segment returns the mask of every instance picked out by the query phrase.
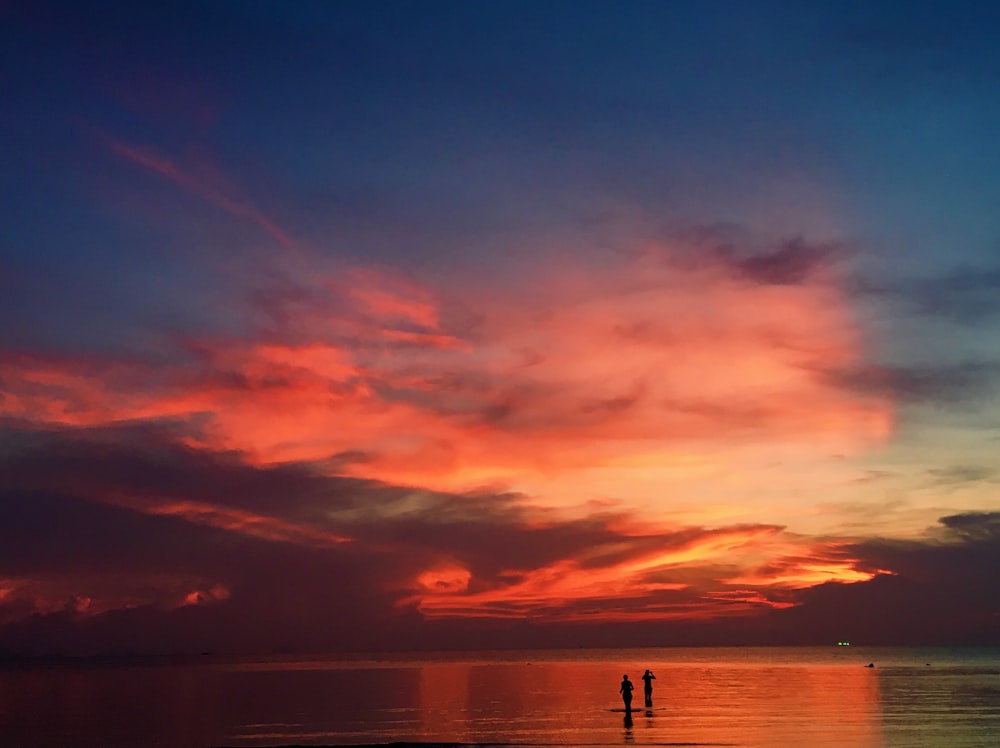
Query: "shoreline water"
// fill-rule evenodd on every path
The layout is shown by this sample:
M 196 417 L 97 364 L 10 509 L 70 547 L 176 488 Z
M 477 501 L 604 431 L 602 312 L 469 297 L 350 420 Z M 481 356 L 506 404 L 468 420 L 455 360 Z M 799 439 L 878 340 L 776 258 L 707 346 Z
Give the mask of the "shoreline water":
M 994 748 L 1000 729 L 1000 648 L 881 648 L 851 647 L 721 648 L 673 648 L 610 650 L 493 650 L 438 653 L 354 653 L 349 660 L 321 655 L 255 657 L 216 655 L 190 657 L 61 659 L 36 667 L 22 661 L 0 671 L 0 743 L 31 748 L 106 748 L 215 746 L 219 748 L 350 748 L 516 748 L 525 746 L 690 745 L 736 745 L 755 748 Z M 652 711 L 638 705 L 625 720 L 618 688 L 623 672 L 637 679 L 647 667 L 656 674 Z
M 490 661 L 501 662 L 516 662 L 533 660 L 556 661 L 602 658 L 607 659 L 634 653 L 653 652 L 664 655 L 679 654 L 682 660 L 698 659 L 698 653 L 708 653 L 713 660 L 719 652 L 733 653 L 737 659 L 748 653 L 767 653 L 780 652 L 793 655 L 801 653 L 811 656 L 818 652 L 826 652 L 833 657 L 848 656 L 858 652 L 879 652 L 908 654 L 923 651 L 962 656 L 965 652 L 976 658 L 983 652 L 995 652 L 1000 658 L 1000 644 L 954 644 L 894 645 L 857 643 L 845 646 L 826 644 L 777 645 L 675 645 L 639 647 L 506 648 L 354 651 L 348 652 L 316 652 L 232 653 L 220 652 L 48 654 L 29 655 L 12 653 L 0 653 L 0 668 L 7 666 L 85 665 L 118 664 L 181 665 L 204 663 L 235 663 L 244 661 L 286 663 L 321 661 L 328 664 L 360 665 L 376 663 Z

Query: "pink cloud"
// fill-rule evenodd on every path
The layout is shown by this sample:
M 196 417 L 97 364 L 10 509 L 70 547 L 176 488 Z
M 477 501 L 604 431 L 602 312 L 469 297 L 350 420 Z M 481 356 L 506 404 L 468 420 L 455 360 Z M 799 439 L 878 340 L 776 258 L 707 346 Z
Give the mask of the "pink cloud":
M 139 419 L 204 417 L 202 439 L 207 446 L 241 451 L 257 463 L 324 459 L 350 450 L 370 457 L 347 468 L 356 476 L 451 489 L 498 482 L 515 485 L 534 476 L 671 464 L 684 452 L 721 453 L 749 440 L 802 445 L 806 439 L 825 451 L 856 452 L 884 440 L 892 430 L 892 404 L 883 397 L 841 390 L 816 372 L 847 367 L 861 359 L 862 345 L 845 301 L 828 279 L 788 286 L 750 284 L 718 267 L 678 270 L 665 249 L 613 267 L 576 267 L 556 277 L 537 274 L 516 288 L 437 290 L 367 270 L 350 273 L 357 286 L 316 279 L 310 292 L 286 303 L 281 325 L 261 340 L 204 338 L 194 342 L 199 359 L 144 373 L 142 362 L 60 360 L 6 356 L 0 363 L 5 383 L 0 412 L 44 425 L 94 425 Z M 457 301 L 476 311 L 478 322 L 464 328 L 447 325 L 444 310 Z

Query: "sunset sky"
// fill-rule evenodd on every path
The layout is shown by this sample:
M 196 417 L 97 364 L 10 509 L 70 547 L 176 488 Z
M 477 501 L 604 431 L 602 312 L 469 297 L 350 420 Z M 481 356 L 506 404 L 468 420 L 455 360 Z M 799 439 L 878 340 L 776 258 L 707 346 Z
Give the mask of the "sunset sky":
M 627 644 L 1000 643 L 1000 47 L 1000 8 L 973 2 L 233 2 L 0 4 L 0 654 L 240 652 Z

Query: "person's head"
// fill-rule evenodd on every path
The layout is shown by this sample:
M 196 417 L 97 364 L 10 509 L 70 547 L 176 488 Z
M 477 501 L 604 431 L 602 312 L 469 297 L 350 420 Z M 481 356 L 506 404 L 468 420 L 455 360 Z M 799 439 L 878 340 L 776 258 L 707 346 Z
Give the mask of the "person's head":
M 623 674 L 623 680 L 628 680 L 628 676 L 627 674 Z
M 645 673 L 646 675 L 650 675 L 651 673 L 652 672 L 648 669 L 646 669 Z

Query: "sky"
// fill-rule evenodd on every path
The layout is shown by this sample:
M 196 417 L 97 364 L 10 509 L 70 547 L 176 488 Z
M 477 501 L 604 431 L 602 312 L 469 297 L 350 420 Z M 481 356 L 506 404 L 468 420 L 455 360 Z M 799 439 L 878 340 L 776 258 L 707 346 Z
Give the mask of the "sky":
M 259 652 L 700 644 L 1000 643 L 1000 210 L 1000 8 L 977 2 L 213 2 L 169 3 L 0 3 L 0 655 Z

